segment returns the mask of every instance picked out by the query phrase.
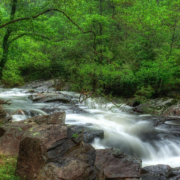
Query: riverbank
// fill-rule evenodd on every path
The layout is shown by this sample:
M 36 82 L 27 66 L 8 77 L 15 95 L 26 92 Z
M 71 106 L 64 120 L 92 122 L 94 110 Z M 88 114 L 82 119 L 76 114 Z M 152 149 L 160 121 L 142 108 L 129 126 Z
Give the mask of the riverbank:
M 175 167 L 179 167 L 178 160 L 180 156 L 179 147 L 179 126 L 177 123 L 178 117 L 153 116 L 151 115 L 143 114 L 133 111 L 133 107 L 123 105 L 123 110 L 113 106 L 111 103 L 102 104 L 98 104 L 97 100 L 88 99 L 81 104 L 78 103 L 79 97 L 79 93 L 64 91 L 55 91 L 52 86 L 46 89 L 43 82 L 40 87 L 36 84 L 34 88 L 30 87 L 23 89 L 1 89 L 0 97 L 1 96 L 3 100 L 11 99 L 12 105 L 3 107 L 12 115 L 13 121 L 19 121 L 31 117 L 35 117 L 39 115 L 48 115 L 57 112 L 66 111 L 66 119 L 65 123 L 70 126 L 75 125 L 80 128 L 84 128 L 90 130 L 100 130 L 104 131 L 104 137 L 100 136 L 92 139 L 91 143 L 95 149 L 113 148 L 112 147 L 118 148 L 123 152 L 137 158 L 141 158 L 143 161 L 143 167 L 159 164 L 169 165 L 173 167 L 168 171 L 171 172 Z M 92 134 L 89 134 L 88 137 L 92 137 Z M 163 166 L 159 168 L 164 169 Z M 44 89 L 42 91 L 42 85 Z M 160 173 L 156 171 L 156 174 Z
M 15 174 L 17 163 L 17 157 L 15 156 L 3 155 L 0 154 L 0 179 L 3 180 L 19 180 L 21 179 L 17 176 Z

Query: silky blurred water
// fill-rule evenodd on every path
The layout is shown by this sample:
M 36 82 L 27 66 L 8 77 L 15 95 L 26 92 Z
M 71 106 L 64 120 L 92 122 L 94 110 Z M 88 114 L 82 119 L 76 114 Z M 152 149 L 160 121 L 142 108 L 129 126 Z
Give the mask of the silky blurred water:
M 92 129 L 104 130 L 105 136 L 103 140 L 96 138 L 92 144 L 96 149 L 110 148 L 113 147 L 118 147 L 122 151 L 133 156 L 137 157 L 142 158 L 143 166 L 159 164 L 167 164 L 172 167 L 176 167 L 180 166 L 180 142 L 178 137 L 172 136 L 168 136 L 171 134 L 165 129 L 154 128 L 150 120 L 149 122 L 150 115 L 140 115 L 129 113 L 130 107 L 128 106 L 122 105 L 121 108 L 117 108 L 111 103 L 97 103 L 98 99 L 95 100 L 89 99 L 82 103 L 84 104 L 78 104 L 79 93 L 71 92 L 61 92 L 72 97 L 73 102 L 71 105 L 63 103 L 56 102 L 44 103 L 34 103 L 27 97 L 31 94 L 25 90 L 15 88 L 17 89 L 0 89 L 0 100 L 7 100 L 11 99 L 11 106 L 5 105 L 4 109 L 13 116 L 13 121 L 19 121 L 31 117 L 32 113 L 39 115 L 47 114 L 44 109 L 52 109 L 63 110 L 67 112 L 66 121 L 69 125 L 70 124 L 85 126 L 88 124 L 92 124 L 87 128 Z M 13 113 L 19 109 L 27 112 L 26 114 L 18 115 Z M 171 124 L 177 125 L 176 121 Z M 72 110 L 74 106 L 76 110 Z M 122 111 L 123 108 L 127 111 Z

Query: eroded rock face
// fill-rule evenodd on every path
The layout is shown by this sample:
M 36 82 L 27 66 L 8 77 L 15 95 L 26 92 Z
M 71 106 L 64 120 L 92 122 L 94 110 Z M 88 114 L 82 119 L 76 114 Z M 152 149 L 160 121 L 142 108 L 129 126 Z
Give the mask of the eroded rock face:
M 117 149 L 105 149 L 103 150 L 97 150 L 96 153 L 96 161 L 95 163 L 98 170 L 98 176 L 99 180 L 115 180 L 131 179 L 138 179 L 140 178 L 141 166 L 141 160 L 131 157 L 121 152 Z
M 61 124 L 65 124 L 65 119 L 66 115 L 65 112 L 58 112 L 51 115 L 39 116 L 34 117 L 23 121 L 8 123 L 1 126 L 0 127 L 0 154 L 14 155 L 18 155 L 19 150 L 19 146 L 20 142 L 25 134 L 29 129 L 33 127 L 37 127 L 41 125 Z
M 24 180 L 30 180 L 34 179 L 39 180 L 51 180 L 55 179 L 64 180 L 93 180 L 96 176 L 96 172 L 94 168 L 95 158 L 95 149 L 89 144 L 83 143 L 82 133 L 73 130 L 73 127 L 69 127 L 66 125 L 60 125 L 57 124 L 53 125 L 43 125 L 36 127 L 31 128 L 24 139 L 21 141 L 18 159 L 17 168 L 17 174 Z

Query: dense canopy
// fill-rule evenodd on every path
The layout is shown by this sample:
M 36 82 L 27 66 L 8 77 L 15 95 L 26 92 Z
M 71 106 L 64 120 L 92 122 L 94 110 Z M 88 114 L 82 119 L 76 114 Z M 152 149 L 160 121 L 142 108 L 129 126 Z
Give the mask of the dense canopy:
M 142 95 L 147 98 L 167 93 L 172 90 L 177 90 L 179 86 L 180 82 L 180 4 L 179 0 L 65 0 L 1 0 L 0 9 L 0 59 L 1 81 L 7 86 L 11 86 L 20 85 L 27 81 L 45 78 L 58 78 L 72 84 L 72 90 L 105 93 L 111 93 L 114 95 L 131 96 L 136 95 Z

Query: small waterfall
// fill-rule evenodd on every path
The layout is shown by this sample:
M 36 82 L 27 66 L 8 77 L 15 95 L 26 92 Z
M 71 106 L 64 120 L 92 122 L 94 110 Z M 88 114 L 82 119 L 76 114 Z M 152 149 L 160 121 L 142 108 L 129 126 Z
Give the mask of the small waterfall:
M 67 114 L 66 122 L 69 124 L 85 126 L 88 124 L 92 124 L 86 128 L 94 130 L 97 129 L 104 130 L 105 136 L 103 140 L 96 138 L 92 144 L 97 149 L 116 147 L 128 154 L 132 155 L 136 157 L 142 158 L 143 162 L 143 166 L 159 164 L 167 164 L 173 167 L 179 166 L 180 156 L 180 145 L 179 138 L 174 136 L 168 136 L 171 134 L 163 128 L 155 128 L 149 120 L 152 117 L 149 115 L 138 115 L 130 113 L 131 107 L 125 105 L 121 102 L 117 104 L 122 108 L 115 107 L 112 103 L 107 103 L 103 98 L 88 99 L 81 104 L 76 103 L 78 102 L 79 94 L 72 92 L 61 92 L 72 97 L 73 102 L 71 105 L 57 102 L 39 103 L 34 103 L 28 99 L 29 93 L 22 89 L 0 89 L 0 99 L 5 100 L 11 99 L 11 106 L 4 106 L 5 110 L 11 114 L 19 109 L 23 110 L 26 113 L 21 115 L 15 114 L 13 116 L 13 120 L 17 121 L 25 119 L 31 117 L 35 115 L 43 115 L 47 114 L 44 109 L 49 109 L 48 113 L 53 112 L 65 110 Z M 169 122 L 170 124 L 175 125 L 180 125 L 175 122 Z M 72 108 L 76 108 L 76 111 L 72 110 Z

